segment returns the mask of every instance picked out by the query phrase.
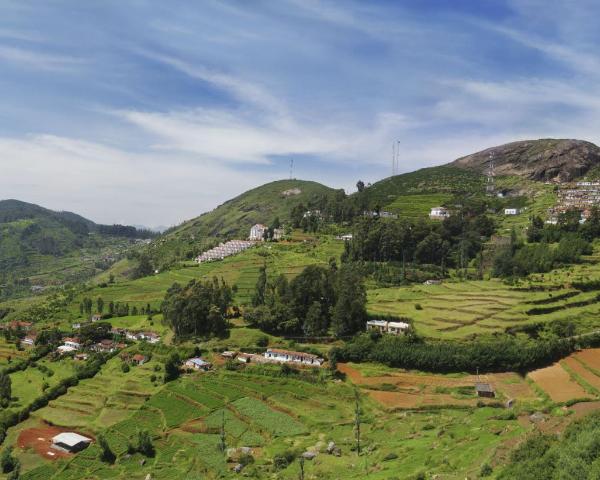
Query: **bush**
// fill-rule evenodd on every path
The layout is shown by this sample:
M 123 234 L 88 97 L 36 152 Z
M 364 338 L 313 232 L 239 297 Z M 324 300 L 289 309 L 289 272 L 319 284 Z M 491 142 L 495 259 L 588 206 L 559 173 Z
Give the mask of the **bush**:
M 383 459 L 383 461 L 389 461 L 394 460 L 398 458 L 398 456 L 396 453 L 392 452 L 389 452 Z
M 269 337 L 265 335 L 262 335 L 257 339 L 256 344 L 259 347 L 263 348 L 268 346 L 269 344 Z
M 130 367 L 127 363 L 123 362 L 121 365 L 121 369 L 123 373 L 126 373 L 130 371 Z
M 493 470 L 491 466 L 487 463 L 486 463 L 481 466 L 481 467 L 479 475 L 481 477 L 486 477 L 490 476 L 493 472 Z

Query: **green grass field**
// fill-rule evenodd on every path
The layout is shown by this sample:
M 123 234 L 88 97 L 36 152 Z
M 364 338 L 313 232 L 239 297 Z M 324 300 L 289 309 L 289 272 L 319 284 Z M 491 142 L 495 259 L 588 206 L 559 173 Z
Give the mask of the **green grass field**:
M 23 479 L 91 479 L 120 478 L 143 479 L 149 473 L 153 479 L 201 479 L 232 478 L 236 476 L 219 447 L 219 433 L 224 415 L 227 447 L 254 446 L 255 463 L 245 469 L 246 474 L 254 478 L 274 478 L 290 480 L 298 478 L 298 461 L 276 469 L 271 462 L 274 457 L 288 451 L 296 457 L 306 450 L 319 451 L 316 460 L 305 462 L 305 471 L 309 478 L 329 479 L 340 478 L 355 479 L 370 478 L 384 480 L 391 478 L 410 478 L 421 473 L 438 474 L 449 479 L 461 479 L 478 471 L 482 463 L 489 460 L 524 430 L 516 420 L 501 419 L 500 411 L 494 408 L 464 409 L 444 409 L 427 412 L 388 412 L 366 397 L 362 399 L 362 454 L 359 458 L 354 450 L 354 392 L 347 383 L 311 384 L 294 380 L 222 371 L 215 373 L 187 376 L 163 387 L 126 419 L 115 423 L 104 431 L 112 448 L 119 455 L 124 454 L 128 443 L 134 441 L 137 429 L 144 428 L 153 434 L 157 455 L 140 465 L 141 456 L 122 457 L 112 466 L 100 462 L 95 444 L 71 459 L 54 462 L 33 460 L 30 453 L 16 451 L 24 466 Z M 326 454 L 325 447 L 330 440 L 341 448 L 341 457 Z M 452 455 L 457 444 L 461 444 L 461 455 Z

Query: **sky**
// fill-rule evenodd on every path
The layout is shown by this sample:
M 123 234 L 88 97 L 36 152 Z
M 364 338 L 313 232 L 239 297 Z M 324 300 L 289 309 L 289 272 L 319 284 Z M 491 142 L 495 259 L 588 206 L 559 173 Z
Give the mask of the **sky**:
M 49 1 L 1 0 L 0 5 L 0 198 L 15 198 L 58 210 L 71 210 L 98 222 L 169 226 L 191 218 L 252 187 L 289 176 L 290 159 L 294 159 L 294 177 L 316 181 L 352 192 L 358 179 L 371 183 L 392 174 L 392 145 L 399 145 L 399 173 L 445 163 L 461 156 L 510 141 L 534 138 L 579 138 L 600 144 L 600 31 L 597 27 L 600 3 L 592 0 L 403 0 L 391 1 L 245 0 L 231 1 L 53 0 Z

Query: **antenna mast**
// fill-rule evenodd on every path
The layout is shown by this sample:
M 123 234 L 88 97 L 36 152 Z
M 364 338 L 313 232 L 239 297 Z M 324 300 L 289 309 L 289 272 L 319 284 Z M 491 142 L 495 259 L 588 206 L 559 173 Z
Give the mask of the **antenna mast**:
M 488 169 L 487 176 L 486 193 L 489 195 L 493 195 L 495 191 L 495 160 L 494 162 L 495 152 L 491 151 L 489 155 Z
M 293 178 L 293 172 L 294 162 L 294 158 L 290 159 L 290 180 L 294 179 Z

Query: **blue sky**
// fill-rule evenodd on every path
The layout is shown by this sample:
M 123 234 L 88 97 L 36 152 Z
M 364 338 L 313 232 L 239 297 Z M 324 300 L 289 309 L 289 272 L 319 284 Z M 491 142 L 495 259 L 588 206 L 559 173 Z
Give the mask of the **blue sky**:
M 320 1 L 311 0 L 229 1 L 51 1 L 4 0 L 0 5 L 0 198 L 17 198 L 57 209 L 70 209 L 102 223 L 118 222 L 150 225 L 170 225 L 192 217 L 253 186 L 288 176 L 289 158 L 295 158 L 297 178 L 311 179 L 351 191 L 359 178 L 371 183 L 391 174 L 392 143 L 401 141 L 400 172 L 446 163 L 462 155 L 513 140 L 544 137 L 579 138 L 600 143 L 600 57 L 598 53 L 600 5 L 593 1 L 561 2 L 549 0 L 495 1 L 490 0 Z

